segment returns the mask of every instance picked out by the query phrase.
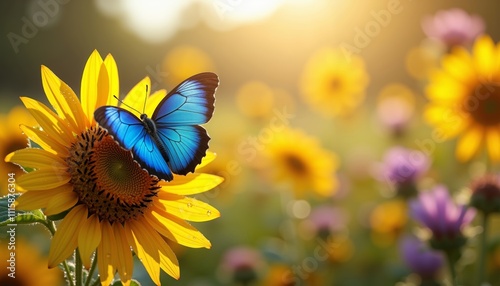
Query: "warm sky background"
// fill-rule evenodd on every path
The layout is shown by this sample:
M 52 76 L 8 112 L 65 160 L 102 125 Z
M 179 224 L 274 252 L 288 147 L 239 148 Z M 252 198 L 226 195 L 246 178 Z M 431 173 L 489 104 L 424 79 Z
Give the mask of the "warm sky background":
M 497 41 L 500 37 L 500 29 L 496 29 L 496 22 L 499 5 L 496 1 L 431 1 L 345 0 L 323 1 L 262 1 L 267 3 L 284 2 L 288 4 L 270 8 L 256 8 L 257 13 L 270 12 L 267 18 L 258 21 L 232 25 L 230 18 L 237 18 L 247 1 L 235 1 L 217 0 L 202 6 L 197 2 L 178 13 L 173 9 L 163 8 L 175 15 L 157 9 L 140 11 L 137 7 L 132 9 L 141 15 L 137 21 L 146 21 L 142 34 L 152 33 L 156 43 L 146 42 L 125 27 L 130 22 L 128 16 L 119 13 L 114 16 L 104 15 L 97 7 L 101 1 L 66 1 L 44 27 L 40 28 L 32 38 L 26 38 L 28 42 L 18 46 L 19 50 L 16 54 L 7 35 L 12 32 L 22 37 L 23 18 L 32 20 L 42 10 L 40 3 L 56 3 L 49 1 L 0 1 L 1 21 L 0 61 L 1 65 L 0 94 L 3 103 L 0 111 L 5 111 L 19 102 L 16 98 L 21 95 L 42 98 L 39 66 L 45 64 L 77 91 L 79 89 L 81 74 L 86 60 L 94 48 L 104 56 L 111 52 L 119 65 L 121 90 L 125 92 L 148 73 L 148 68 L 156 68 L 170 50 L 180 44 L 189 44 L 203 49 L 214 61 L 216 71 L 222 79 L 218 97 L 230 97 L 241 84 L 252 79 L 262 80 L 275 87 L 282 87 L 292 94 L 296 93 L 297 81 L 309 55 L 321 46 L 334 46 L 344 43 L 352 44 L 358 28 L 364 28 L 373 18 L 371 13 L 385 9 L 393 2 L 400 2 L 401 13 L 392 16 L 389 24 L 381 30 L 361 52 L 372 80 L 367 94 L 376 92 L 391 79 L 407 83 L 412 82 L 408 75 L 401 73 L 407 51 L 420 43 L 424 36 L 420 26 L 421 17 L 435 13 L 439 9 L 461 7 L 470 13 L 481 15 L 485 20 L 488 33 Z M 170 32 L 162 32 L 160 26 L 157 37 L 148 25 L 154 26 L 157 20 L 167 23 L 166 27 L 189 26 Z M 224 31 L 212 29 L 200 14 L 221 26 Z M 216 6 L 220 9 L 227 9 L 223 18 L 218 17 Z M 163 87 L 172 88 L 167 78 Z M 117 3 L 110 11 L 120 10 Z M 233 8 L 224 3 L 236 3 Z M 173 35 L 163 40 L 168 33 Z M 128 1 L 109 1 L 119 3 Z

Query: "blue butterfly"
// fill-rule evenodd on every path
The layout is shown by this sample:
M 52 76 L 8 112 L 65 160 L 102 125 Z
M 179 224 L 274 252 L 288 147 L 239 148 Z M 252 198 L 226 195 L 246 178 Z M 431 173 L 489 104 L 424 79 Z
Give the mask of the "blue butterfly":
M 193 171 L 205 155 L 210 138 L 204 128 L 199 125 L 208 122 L 212 116 L 215 99 L 214 95 L 219 83 L 218 76 L 213 73 L 206 72 L 195 75 L 185 80 L 166 95 L 156 108 L 151 118 L 144 114 L 137 117 L 127 110 L 113 106 L 102 106 L 95 110 L 94 116 L 99 125 L 105 128 L 124 148 L 132 151 L 134 158 L 144 168 L 161 179 L 168 181 L 173 179 L 173 173 L 183 175 Z

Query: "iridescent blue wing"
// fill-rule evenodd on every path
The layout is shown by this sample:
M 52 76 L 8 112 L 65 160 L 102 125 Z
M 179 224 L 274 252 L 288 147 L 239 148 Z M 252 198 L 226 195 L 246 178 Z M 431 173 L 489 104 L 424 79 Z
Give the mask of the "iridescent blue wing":
M 164 157 L 150 134 L 146 130 L 142 121 L 127 110 L 112 106 L 104 106 L 99 108 L 94 112 L 94 116 L 97 122 L 109 132 L 120 144 L 124 148 L 132 151 L 135 160 L 144 168 L 161 179 L 169 181 L 173 179 L 173 175 L 166 162 L 167 158 Z
M 167 95 L 160 103 L 153 114 L 152 119 L 156 125 L 158 137 L 162 141 L 169 159 L 169 165 L 174 173 L 184 175 L 189 172 L 193 172 L 196 166 L 200 163 L 206 152 L 210 138 L 205 129 L 198 125 L 205 123 L 212 117 L 215 99 L 214 95 L 219 83 L 218 77 L 215 73 L 199 73 L 191 77 L 182 82 Z

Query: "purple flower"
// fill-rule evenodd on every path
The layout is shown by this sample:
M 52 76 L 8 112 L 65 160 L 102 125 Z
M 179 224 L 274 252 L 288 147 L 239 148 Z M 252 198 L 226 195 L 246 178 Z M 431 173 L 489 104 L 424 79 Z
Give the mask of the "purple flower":
M 430 162 L 427 156 L 422 152 L 401 147 L 394 147 L 388 151 L 384 157 L 382 168 L 379 173 L 380 179 L 387 180 L 393 184 L 399 185 L 404 184 L 413 183 L 421 175 L 428 170 Z
M 454 203 L 449 195 L 448 190 L 443 186 L 438 186 L 430 191 L 420 193 L 418 198 L 410 202 L 410 212 L 413 218 L 428 228 L 432 231 L 434 241 L 452 240 L 463 237 L 462 232 L 462 228 L 470 223 L 473 219 L 476 212 L 472 209 L 467 209 L 467 207 L 463 205 L 458 205 Z
M 484 32 L 485 28 L 484 20 L 478 16 L 474 15 L 470 15 L 462 9 L 456 8 L 437 12 L 433 17 L 430 16 L 425 18 L 422 22 L 422 27 L 425 34 L 430 38 L 435 39 L 450 47 L 458 45 L 467 45 L 473 42 L 476 37 Z
M 434 279 L 444 263 L 444 258 L 442 254 L 429 248 L 426 244 L 415 237 L 411 236 L 407 236 L 402 239 L 399 247 L 402 257 L 405 263 L 411 270 L 413 272 L 419 275 L 423 280 Z

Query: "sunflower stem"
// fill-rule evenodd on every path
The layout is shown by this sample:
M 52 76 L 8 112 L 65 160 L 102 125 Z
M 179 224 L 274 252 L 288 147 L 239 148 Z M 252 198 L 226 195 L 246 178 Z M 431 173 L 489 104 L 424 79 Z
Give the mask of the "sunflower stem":
M 80 255 L 78 248 L 75 251 L 75 271 L 76 285 L 79 286 L 83 285 L 82 274 L 83 270 L 82 272 L 83 267 Z
M 66 260 L 65 259 L 62 263 L 64 270 L 66 274 L 66 277 L 70 286 L 75 286 L 72 273 Z M 47 228 L 53 237 L 55 234 L 57 229 L 56 228 L 55 222 L 47 218 L 45 222 L 43 223 Z
M 97 265 L 97 255 L 93 258 L 92 264 L 87 277 L 87 281 L 85 282 L 85 286 L 89 286 L 92 279 L 92 277 Z M 99 279 L 95 280 L 98 281 L 99 281 Z
M 489 217 L 487 212 L 484 212 L 482 217 L 482 221 L 483 231 L 480 236 L 479 255 L 479 262 L 477 270 L 477 281 L 476 285 L 481 285 L 484 281 L 485 264 L 487 247 L 487 239 L 488 221 L 488 217 Z
M 289 253 L 291 254 L 291 261 L 297 262 L 299 259 L 301 251 L 299 249 L 299 244 L 298 242 L 295 221 L 288 213 L 288 204 L 293 201 L 293 197 L 291 195 L 291 190 L 281 190 L 281 194 L 280 198 L 281 203 L 281 207 L 286 219 L 285 218 L 283 230 L 283 237 L 285 241 L 291 245 Z

